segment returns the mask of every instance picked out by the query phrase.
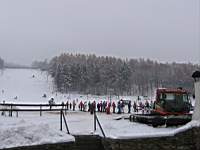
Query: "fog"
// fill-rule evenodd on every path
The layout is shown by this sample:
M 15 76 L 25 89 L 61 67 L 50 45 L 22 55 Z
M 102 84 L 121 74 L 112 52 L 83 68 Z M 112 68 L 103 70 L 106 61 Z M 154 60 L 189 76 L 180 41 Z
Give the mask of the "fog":
M 198 63 L 200 59 L 200 1 L 198 0 L 119 0 L 57 0 L 19 0 L 15 1 L 9 0 L 0 0 L 0 56 L 8 62 L 13 62 L 23 64 L 31 64 L 32 61 L 37 60 L 49 59 L 64 52 L 74 53 L 78 53 L 115 56 L 125 58 L 148 58 L 164 62 L 187 62 Z

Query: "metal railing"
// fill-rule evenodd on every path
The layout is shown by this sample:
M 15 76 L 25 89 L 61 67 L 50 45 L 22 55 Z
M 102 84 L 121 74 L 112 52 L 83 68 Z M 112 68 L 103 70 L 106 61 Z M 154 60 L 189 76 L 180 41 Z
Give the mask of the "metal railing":
M 4 103 L 0 103 L 0 106 L 5 106 L 9 108 L 4 108 L 0 109 L 0 111 L 5 112 L 9 112 L 9 116 L 11 117 L 13 116 L 13 112 L 16 112 L 16 116 L 18 117 L 18 112 L 26 112 L 24 111 L 31 112 L 40 112 L 40 116 L 42 116 L 42 112 L 46 112 L 53 111 L 60 112 L 60 129 L 62 132 L 63 128 L 63 120 L 68 134 L 70 134 L 69 128 L 67 123 L 66 116 L 65 116 L 67 112 L 66 105 L 64 104 L 22 104 Z M 106 136 L 101 124 L 96 113 L 96 111 L 94 111 L 94 131 L 98 130 L 97 129 L 97 125 L 98 125 L 102 134 L 105 139 L 106 137 Z M 24 108 L 26 109 L 17 108 L 17 106 L 22 107 L 40 107 L 38 108 L 29 108 L 31 109 Z M 42 109 L 42 107 L 50 107 L 48 108 Z M 54 108 L 56 107 L 62 107 L 60 108 Z
M 106 136 L 101 124 L 96 113 L 96 111 L 94 111 L 94 131 L 98 130 L 97 129 L 97 123 L 99 127 L 102 134 L 105 139 L 106 137 Z
M 11 117 L 13 116 L 13 112 L 16 112 L 16 116 L 18 117 L 18 112 L 29 111 L 31 111 L 40 112 L 40 116 L 42 116 L 42 112 L 45 111 L 60 111 L 62 109 L 65 111 L 65 115 L 66 113 L 66 106 L 63 104 L 21 104 L 5 103 L 0 103 L 0 106 L 2 106 L 5 108 L 0 109 L 0 111 L 6 112 L 7 111 L 9 112 L 9 116 Z M 16 108 L 19 107 L 27 107 L 23 109 Z M 26 108 L 29 107 L 34 107 L 34 109 L 32 108 Z M 35 107 L 39 107 L 40 108 L 35 108 Z M 57 107 L 61 107 L 61 108 L 57 108 Z M 42 108 L 47 107 L 44 109 Z M 47 108 L 48 107 L 50 108 Z
M 0 111 L 5 112 L 9 112 L 9 116 L 11 117 L 13 116 L 13 112 L 16 112 L 16 117 L 18 117 L 18 112 L 40 112 L 40 116 L 42 116 L 42 112 L 47 112 L 51 111 L 56 112 L 60 112 L 60 129 L 62 132 L 62 123 L 64 119 L 65 126 L 68 134 L 70 134 L 68 126 L 65 115 L 66 115 L 67 109 L 66 111 L 66 106 L 63 104 L 20 104 L 4 103 L 0 103 L 0 106 L 6 107 L 5 106 L 7 107 L 5 108 L 0 109 Z M 38 108 L 32 108 L 28 109 L 28 108 L 23 109 L 21 108 L 17 108 L 17 106 L 22 107 L 40 107 Z M 43 109 L 41 108 L 44 107 L 48 107 L 50 108 Z M 52 107 L 62 107 L 60 108 L 56 108 L 56 109 Z M 65 114 L 64 112 L 65 110 Z

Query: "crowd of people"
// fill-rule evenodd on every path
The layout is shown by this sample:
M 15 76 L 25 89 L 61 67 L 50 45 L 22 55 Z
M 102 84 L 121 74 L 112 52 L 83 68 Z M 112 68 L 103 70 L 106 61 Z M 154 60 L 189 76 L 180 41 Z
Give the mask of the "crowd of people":
M 94 101 L 92 102 L 88 101 L 80 101 L 79 103 L 78 98 L 77 100 L 73 100 L 72 102 L 68 100 L 65 104 L 63 101 L 63 106 L 64 106 L 66 110 L 70 110 L 75 111 L 77 110 L 85 112 L 89 112 L 92 114 L 95 112 L 107 113 L 108 114 L 115 113 L 119 114 L 124 113 L 138 113 L 140 112 L 144 114 L 145 113 L 149 113 L 152 108 L 153 110 L 154 105 L 153 101 L 150 101 L 150 103 L 147 99 L 144 103 L 144 101 L 135 101 L 134 100 L 133 105 L 131 101 L 127 101 L 129 102 L 122 100 L 122 99 L 116 102 L 114 101 L 102 101 L 98 102 Z

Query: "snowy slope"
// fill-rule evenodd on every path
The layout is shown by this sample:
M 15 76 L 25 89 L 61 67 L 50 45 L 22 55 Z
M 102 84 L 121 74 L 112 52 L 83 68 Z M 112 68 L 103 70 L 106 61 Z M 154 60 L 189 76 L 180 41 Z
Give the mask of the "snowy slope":
M 21 103 L 47 103 L 50 98 L 54 97 L 56 103 L 60 103 L 63 101 L 77 99 L 80 101 L 95 101 L 93 100 L 99 101 L 110 100 L 110 96 L 103 96 L 85 95 L 75 94 L 77 93 L 69 94 L 65 94 L 57 93 L 56 94 L 52 79 L 49 75 L 47 78 L 47 73 L 45 72 L 41 72 L 40 70 L 24 69 L 6 69 L 2 72 L 0 72 L 0 101 L 1 103 L 4 99 L 6 102 Z M 137 99 L 137 96 L 123 96 L 119 97 L 113 96 L 111 98 L 116 101 L 120 99 L 135 100 Z M 41 97 L 45 94 L 48 96 L 45 98 Z M 13 99 L 16 97 L 17 95 L 17 99 Z M 33 77 L 34 74 L 34 79 Z M 1 91 L 3 90 L 4 92 Z
M 45 73 L 41 73 L 39 70 L 21 69 L 7 69 L 1 73 L 0 78 L 0 101 L 5 100 L 6 102 L 10 102 L 19 103 L 24 102 L 28 103 L 31 102 L 38 103 L 38 102 L 42 103 L 46 103 L 46 100 L 42 99 L 42 95 L 45 93 L 50 93 L 52 86 L 52 82 L 51 80 L 47 81 L 47 77 Z M 31 78 L 34 74 L 35 78 Z M 18 98 L 16 99 L 13 98 L 17 96 Z M 2 90 L 4 90 L 3 94 Z
M 60 103 L 63 101 L 77 99 L 84 101 L 94 101 L 109 100 L 108 96 L 78 95 L 80 94 L 65 94 L 55 93 L 53 87 L 52 79 L 49 77 L 47 81 L 47 76 L 45 72 L 42 73 L 38 70 L 14 69 L 7 69 L 2 73 L 0 75 L 0 103 L 4 100 L 7 102 L 20 103 L 47 103 L 49 98 L 53 96 L 55 99 L 56 103 Z M 30 145 L 54 142 L 72 141 L 75 139 L 73 137 L 66 134 L 66 129 L 62 132 L 59 131 L 60 123 L 60 118 L 59 113 L 46 112 L 40 117 L 38 112 L 19 112 L 19 118 L 13 117 L 11 118 L 7 116 L 0 116 L 0 148 L 26 145 Z M 120 116 L 116 114 L 108 115 L 104 113 L 97 113 L 98 116 L 107 137 L 118 138 L 134 138 L 138 137 L 161 136 L 169 136 L 173 135 L 178 132 L 187 128 L 190 128 L 193 124 L 188 125 L 184 127 L 178 128 L 154 128 L 150 126 L 142 124 L 130 122 L 127 120 L 115 120 L 116 117 Z M 77 111 L 73 112 L 67 112 L 66 118 L 69 126 L 70 134 L 90 134 L 94 133 L 94 129 L 93 122 L 94 124 L 93 116 L 86 112 L 81 112 Z M 137 97 L 122 97 L 125 99 L 134 99 Z M 43 93 L 47 94 L 47 98 L 42 98 Z M 99 128 L 95 134 L 101 135 Z M 118 97 L 113 97 L 113 100 L 118 100 Z M 16 95 L 19 99 L 13 99 Z M 15 111 L 12 115 L 15 116 Z M 62 129 L 65 129 L 64 125 Z M 34 78 L 32 77 L 34 74 Z

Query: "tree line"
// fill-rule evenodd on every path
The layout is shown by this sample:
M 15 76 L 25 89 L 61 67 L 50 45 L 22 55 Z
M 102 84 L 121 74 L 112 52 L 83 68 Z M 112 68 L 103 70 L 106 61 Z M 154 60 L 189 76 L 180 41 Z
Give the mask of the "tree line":
M 4 67 L 4 61 L 0 56 L 0 69 L 3 69 Z
M 57 91 L 64 92 L 69 92 L 74 91 L 85 94 L 105 95 L 109 94 L 120 95 L 150 95 L 154 93 L 155 88 L 162 87 L 167 87 L 171 88 L 182 87 L 192 92 L 193 90 L 193 80 L 191 77 L 192 72 L 200 68 L 200 66 L 189 63 L 185 64 L 186 63 L 160 63 L 156 61 L 141 59 L 122 59 L 114 57 L 102 56 L 91 55 L 75 54 L 62 54 L 53 58 L 47 65 L 46 61 L 39 63 L 41 68 L 43 63 L 44 66 L 42 68 L 47 70 L 49 74 L 53 77 L 54 81 Z

